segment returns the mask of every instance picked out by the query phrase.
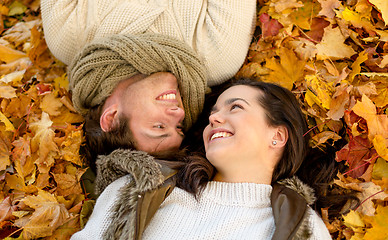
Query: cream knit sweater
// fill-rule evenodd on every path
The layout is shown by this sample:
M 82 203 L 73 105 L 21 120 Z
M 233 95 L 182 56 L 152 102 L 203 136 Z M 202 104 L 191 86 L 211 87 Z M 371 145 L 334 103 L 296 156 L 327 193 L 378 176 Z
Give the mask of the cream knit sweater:
M 256 14 L 256 0 L 127 0 L 41 0 L 41 11 L 46 41 L 51 52 L 60 60 L 68 65 L 84 45 L 94 39 L 112 34 L 125 33 L 137 34 L 142 33 L 154 33 L 165 34 L 182 40 L 189 44 L 204 60 L 209 76 L 208 85 L 213 86 L 221 83 L 234 75 L 242 65 L 248 50 L 255 25 Z
M 144 232 L 143 239 L 196 239 L 200 240 L 207 239 L 271 239 L 275 229 L 273 216 L 270 201 L 272 187 L 268 185 L 249 183 L 237 183 L 209 182 L 198 201 L 190 194 L 176 187 L 163 203 Z M 124 176 L 109 185 L 100 196 L 97 201 L 92 215 L 84 229 L 72 236 L 71 240 L 84 239 L 102 239 L 102 235 L 109 225 L 112 206 L 117 199 L 120 192 L 119 189 L 131 178 Z M 324 240 L 331 239 L 330 235 L 322 220 L 313 210 L 309 207 L 309 227 L 312 231 L 312 240 Z

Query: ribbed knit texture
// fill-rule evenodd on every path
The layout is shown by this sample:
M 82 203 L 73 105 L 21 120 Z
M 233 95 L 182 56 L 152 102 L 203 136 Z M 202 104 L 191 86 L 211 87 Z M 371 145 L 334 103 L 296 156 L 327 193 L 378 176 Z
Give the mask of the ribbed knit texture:
M 271 186 L 267 185 L 250 183 L 234 183 L 210 182 L 204 190 L 198 201 L 190 194 L 176 187 L 160 207 L 143 234 L 143 239 L 158 239 L 162 240 L 169 239 L 175 240 L 186 239 L 236 239 L 271 239 L 275 229 L 270 200 Z M 72 240 L 85 239 L 102 239 L 102 234 L 109 225 L 109 219 L 112 215 L 111 210 L 113 204 L 116 200 L 121 188 L 131 178 L 123 177 L 109 185 L 98 199 L 91 218 L 83 230 L 73 235 Z M 309 208 L 309 226 L 312 231 L 311 240 L 326 240 L 331 239 L 330 235 L 323 222 L 313 210 Z
M 89 42 L 95 39 L 115 34 L 123 34 L 156 33 L 175 37 L 191 46 L 203 59 L 208 70 L 209 80 L 207 85 L 212 86 L 221 83 L 234 75 L 242 65 L 246 56 L 255 24 L 256 0 L 209 0 L 205 1 L 201 0 L 76 0 L 41 0 L 41 11 L 46 41 L 52 53 L 65 64 L 69 64 L 78 52 Z
M 75 108 L 83 115 L 87 114 L 89 109 L 100 104 L 109 96 L 120 81 L 127 79 L 139 73 L 149 75 L 156 72 L 171 72 L 177 78 L 185 112 L 185 117 L 184 124 L 187 130 L 195 121 L 202 110 L 204 101 L 206 86 L 206 72 L 203 64 L 197 55 L 188 45 L 181 41 L 165 35 L 151 34 L 132 35 L 130 34 L 120 34 L 98 39 L 85 46 L 82 50 L 73 60 L 68 69 L 70 83 L 69 87 L 72 92 L 72 100 Z

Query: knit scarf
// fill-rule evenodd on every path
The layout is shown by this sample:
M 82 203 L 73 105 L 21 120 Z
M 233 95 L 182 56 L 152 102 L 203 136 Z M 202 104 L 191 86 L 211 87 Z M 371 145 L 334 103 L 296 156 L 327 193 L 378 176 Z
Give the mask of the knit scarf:
M 74 106 L 81 114 L 85 116 L 90 108 L 100 105 L 109 97 L 119 82 L 127 79 L 137 74 L 143 74 L 148 75 L 158 72 L 170 72 L 177 78 L 185 112 L 186 113 L 184 123 L 185 129 L 188 129 L 197 119 L 203 107 L 206 85 L 206 73 L 204 65 L 193 49 L 183 42 L 165 35 L 149 34 L 134 35 L 128 34 L 119 34 L 103 38 L 98 39 L 85 46 L 81 52 L 74 58 L 68 69 L 68 74 L 70 82 L 70 89 L 72 93 L 72 99 Z

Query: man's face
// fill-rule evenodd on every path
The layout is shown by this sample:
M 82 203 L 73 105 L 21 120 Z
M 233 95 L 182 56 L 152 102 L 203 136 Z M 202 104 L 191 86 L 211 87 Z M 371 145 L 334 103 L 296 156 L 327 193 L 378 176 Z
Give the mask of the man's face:
M 177 80 L 173 74 L 164 72 L 159 72 L 137 81 L 131 84 L 124 90 L 119 104 L 123 114 L 130 119 L 129 125 L 136 143 L 137 149 L 151 153 L 154 152 L 179 148 L 183 139 L 182 124 L 185 114 L 183 107 L 182 100 L 179 92 Z

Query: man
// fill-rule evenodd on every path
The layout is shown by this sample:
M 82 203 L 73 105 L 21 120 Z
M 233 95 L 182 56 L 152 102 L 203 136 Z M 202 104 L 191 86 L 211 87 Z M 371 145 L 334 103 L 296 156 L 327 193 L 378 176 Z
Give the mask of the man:
M 179 148 L 183 138 L 183 130 L 187 130 L 197 118 L 203 107 L 206 84 L 205 69 L 201 61 L 194 51 L 183 42 L 168 36 L 153 34 L 145 34 L 137 35 L 124 34 L 120 35 L 114 35 L 96 40 L 89 44 L 75 57 L 68 70 L 73 103 L 75 107 L 85 118 L 85 132 L 88 157 L 92 165 L 98 155 L 105 155 L 118 148 L 135 149 L 152 153 Z
M 188 44 L 202 59 L 206 67 L 209 86 L 217 85 L 234 76 L 244 62 L 251 41 L 256 19 L 256 0 L 141 0 L 41 0 L 41 11 L 46 41 L 52 53 L 60 60 L 66 64 L 70 64 L 75 55 L 88 43 L 96 39 L 116 34 L 135 34 L 152 33 L 170 36 Z

